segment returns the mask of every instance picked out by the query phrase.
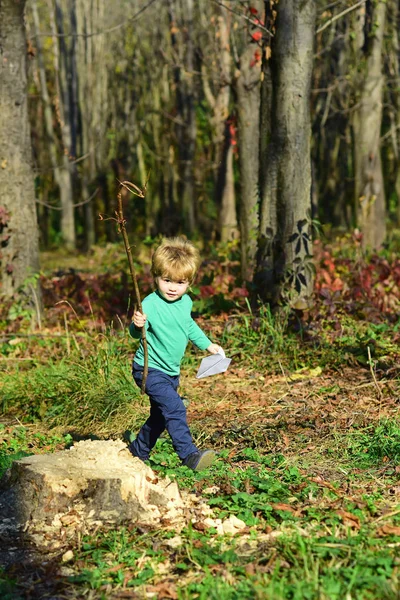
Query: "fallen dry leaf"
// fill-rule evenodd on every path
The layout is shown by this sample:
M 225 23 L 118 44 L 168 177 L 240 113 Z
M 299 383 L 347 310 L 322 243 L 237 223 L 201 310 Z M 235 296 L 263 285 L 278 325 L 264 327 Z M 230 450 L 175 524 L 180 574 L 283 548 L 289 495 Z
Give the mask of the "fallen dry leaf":
M 155 593 L 158 600 L 167 599 L 177 600 L 178 596 L 177 594 L 175 585 L 168 583 L 162 583 L 152 586 L 148 586 L 146 590 L 148 594 L 149 593 Z
M 343 522 L 343 524 L 350 527 L 355 529 L 359 529 L 360 527 L 360 522 L 359 517 L 349 512 L 342 510 L 337 510 L 336 513 L 338 515 L 342 518 Z
M 126 563 L 121 563 L 119 564 L 114 566 L 107 569 L 106 570 L 107 574 L 108 573 L 118 572 L 120 570 L 124 569 L 126 565 L 124 564 Z
M 337 494 L 341 493 L 338 489 L 328 482 L 324 480 L 319 476 L 315 476 L 317 477 L 313 477 L 309 478 L 309 480 L 320 485 L 329 489 Z
M 278 510 L 290 512 L 292 514 L 297 514 L 297 512 L 291 505 L 283 503 L 273 503 L 271 505 L 274 510 Z
M 391 535 L 400 536 L 400 526 L 385 524 L 377 530 L 377 535 L 381 537 Z

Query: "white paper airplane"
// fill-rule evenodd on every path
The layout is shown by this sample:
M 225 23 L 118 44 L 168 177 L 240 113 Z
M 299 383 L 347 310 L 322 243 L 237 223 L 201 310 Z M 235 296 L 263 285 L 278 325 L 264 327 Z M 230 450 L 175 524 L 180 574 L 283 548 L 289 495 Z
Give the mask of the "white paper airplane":
M 231 358 L 226 358 L 224 350 L 221 348 L 218 353 L 206 357 L 202 360 L 198 371 L 195 378 L 202 378 L 221 373 L 226 371 L 231 361 Z

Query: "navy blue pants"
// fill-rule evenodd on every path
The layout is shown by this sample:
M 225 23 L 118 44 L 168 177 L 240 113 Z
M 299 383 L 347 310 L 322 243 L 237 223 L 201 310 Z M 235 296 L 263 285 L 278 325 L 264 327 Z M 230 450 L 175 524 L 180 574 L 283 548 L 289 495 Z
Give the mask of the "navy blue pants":
M 146 382 L 145 391 L 150 400 L 150 416 L 142 427 L 137 437 L 130 446 L 132 454 L 143 460 L 147 460 L 151 451 L 162 432 L 166 429 L 171 437 L 173 446 L 181 461 L 197 450 L 192 438 L 187 422 L 186 409 L 181 398 L 177 392 L 179 381 L 179 376 L 171 376 L 155 368 L 149 368 Z M 137 385 L 141 388 L 143 373 L 143 367 L 134 362 L 132 369 L 132 375 Z

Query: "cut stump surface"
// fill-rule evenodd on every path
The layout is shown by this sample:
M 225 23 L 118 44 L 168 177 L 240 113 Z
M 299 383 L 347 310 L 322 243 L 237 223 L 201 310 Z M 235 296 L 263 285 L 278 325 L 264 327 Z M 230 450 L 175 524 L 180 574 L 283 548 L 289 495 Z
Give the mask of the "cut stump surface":
M 97 521 L 117 524 L 128 521 L 149 525 L 154 525 L 165 519 L 171 522 L 183 517 L 184 503 L 176 483 L 167 478 L 158 478 L 152 470 L 140 460 L 132 456 L 123 441 L 80 441 L 68 450 L 51 454 L 30 456 L 14 462 L 2 483 L 5 490 L 1 496 L 9 494 L 9 500 L 15 508 L 15 519 L 21 524 L 28 525 L 35 522 L 52 523 L 56 518 L 74 511 L 82 517 Z

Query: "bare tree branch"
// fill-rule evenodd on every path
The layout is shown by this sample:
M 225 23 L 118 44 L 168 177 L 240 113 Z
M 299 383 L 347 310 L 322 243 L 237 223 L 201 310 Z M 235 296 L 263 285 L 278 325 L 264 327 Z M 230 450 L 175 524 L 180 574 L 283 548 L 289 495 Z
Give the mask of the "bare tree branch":
M 99 189 L 98 187 L 95 191 L 89 198 L 82 202 L 72 205 L 72 208 L 79 207 L 88 203 L 94 198 L 97 193 Z M 63 210 L 63 207 L 54 206 L 44 202 L 37 199 L 36 198 L 36 203 L 44 206 L 53 210 L 57 210 L 59 211 Z
M 149 2 L 136 13 L 122 22 L 110 28 L 101 31 L 82 34 L 77 33 L 73 34 L 65 33 L 65 34 L 44 33 L 39 33 L 32 36 L 32 38 L 41 37 L 64 37 L 62 38 L 73 37 L 75 38 L 80 37 L 87 38 L 114 32 L 119 29 L 134 21 L 157 0 L 149 0 Z
M 239 16 L 245 20 L 249 22 L 256 27 L 264 31 L 270 35 L 273 38 L 274 34 L 259 22 L 255 21 L 252 19 L 248 17 L 243 13 L 232 8 L 223 3 L 219 0 L 212 0 L 214 3 L 222 7 L 230 12 Z
M 323 31 L 328 27 L 334 22 L 345 15 L 359 7 L 364 4 L 365 4 L 366 0 L 360 0 L 360 1 L 350 7 L 349 7 L 340 13 L 334 16 L 326 22 L 320 27 L 316 30 L 317 34 Z
M 339 4 L 343 4 L 347 1 L 345 0 L 335 0 L 335 1 L 330 3 L 323 7 L 321 7 L 321 12 L 323 13 L 327 10 L 336 6 Z
M 68 163 L 72 165 L 77 164 L 89 157 L 96 149 L 98 147 L 102 140 L 100 140 L 93 148 L 83 155 L 80 156 L 76 158 L 70 160 Z M 35 166 L 33 170 L 35 174 L 48 172 L 53 171 L 58 168 L 59 169 L 65 168 L 65 164 L 59 164 L 54 167 L 50 167 L 36 168 Z

